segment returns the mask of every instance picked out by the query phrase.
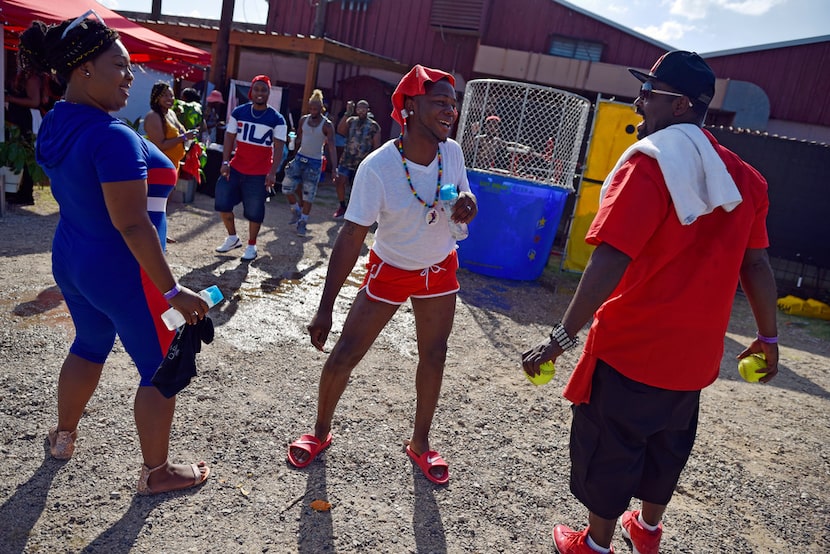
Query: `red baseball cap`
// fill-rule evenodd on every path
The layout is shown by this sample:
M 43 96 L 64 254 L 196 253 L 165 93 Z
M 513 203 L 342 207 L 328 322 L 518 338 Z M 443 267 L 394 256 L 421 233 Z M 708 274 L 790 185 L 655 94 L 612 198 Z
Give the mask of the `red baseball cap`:
M 261 81 L 266 84 L 268 88 L 270 94 L 271 83 L 270 78 L 265 75 L 257 75 L 252 79 L 251 83 L 251 87 L 248 93 L 248 98 L 252 100 L 252 87 L 256 82 Z

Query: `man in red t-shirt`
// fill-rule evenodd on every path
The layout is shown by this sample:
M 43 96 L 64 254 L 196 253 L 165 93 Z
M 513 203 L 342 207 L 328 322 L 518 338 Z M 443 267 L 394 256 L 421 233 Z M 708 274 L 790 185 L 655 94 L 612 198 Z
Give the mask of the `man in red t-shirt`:
M 223 147 L 223 160 L 215 192 L 215 210 L 219 212 L 228 235 L 222 245 L 216 248 L 217 252 L 225 253 L 243 245 L 236 231 L 233 209 L 240 201 L 243 205 L 243 214 L 249 223 L 248 243 L 241 259 L 249 261 L 257 257 L 256 241 L 265 215 L 266 192 L 276 184 L 276 175 L 280 166 L 287 133 L 287 125 L 281 114 L 268 104 L 271 87 L 270 79 L 265 75 L 258 75 L 253 78 L 248 95 L 251 101 L 235 108 L 229 117 Z
M 523 354 L 523 368 L 530 376 L 537 375 L 543 362 L 555 360 L 563 351 L 578 345 L 577 333 L 594 316 L 581 357 L 563 393 L 574 404 L 570 444 L 572 468 L 569 488 L 589 510 L 589 527 L 580 532 L 556 524 L 553 532 L 556 549 L 560 554 L 586 554 L 612 551 L 611 542 L 618 516 L 624 537 L 642 554 L 658 552 L 662 529 L 661 519 L 694 444 L 700 391 L 717 379 L 731 307 L 739 280 L 753 311 L 758 328 L 757 338 L 739 356 L 763 352 L 768 365 L 762 383 L 776 376 L 778 360 L 775 281 L 765 249 L 769 246 L 765 222 L 769 206 L 766 182 L 760 174 L 701 128 L 716 85 L 711 68 L 695 53 L 674 50 L 663 55 L 647 73 L 630 70 L 643 84 L 634 106 L 643 119 L 638 128 L 638 141 L 623 154 L 603 186 L 600 208 L 585 239 L 596 247 L 569 307 L 549 338 Z M 641 510 L 627 511 L 632 497 L 642 500 Z

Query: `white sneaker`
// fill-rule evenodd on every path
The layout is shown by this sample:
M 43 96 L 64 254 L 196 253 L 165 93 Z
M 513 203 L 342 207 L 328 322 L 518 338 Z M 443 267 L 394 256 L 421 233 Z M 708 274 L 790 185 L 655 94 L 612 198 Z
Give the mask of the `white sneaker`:
M 242 246 L 242 242 L 238 236 L 228 236 L 222 245 L 216 248 L 216 252 L 221 252 L 223 253 Z
M 247 245 L 243 254 L 241 258 L 243 260 L 254 260 L 257 256 L 257 250 L 256 245 Z

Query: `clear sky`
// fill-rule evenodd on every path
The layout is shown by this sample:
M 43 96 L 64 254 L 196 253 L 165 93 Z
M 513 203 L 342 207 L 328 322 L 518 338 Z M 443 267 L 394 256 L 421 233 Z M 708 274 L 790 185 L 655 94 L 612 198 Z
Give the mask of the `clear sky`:
M 812 37 L 830 34 L 830 0 L 565 0 L 574 5 L 673 47 L 705 53 Z M 219 19 L 223 0 L 162 0 L 162 13 L 212 19 Z M 266 0 L 236 0 L 234 20 L 264 24 L 268 6 Z M 98 0 L 111 9 L 150 12 L 151 0 Z M 406 0 L 375 0 L 396 2 Z

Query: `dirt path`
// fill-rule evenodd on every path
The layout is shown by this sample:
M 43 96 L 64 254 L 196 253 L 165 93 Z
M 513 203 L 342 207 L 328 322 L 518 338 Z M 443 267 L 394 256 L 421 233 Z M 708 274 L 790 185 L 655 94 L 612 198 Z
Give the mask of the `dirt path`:
M 391 552 L 553 552 L 549 530 L 555 521 L 582 528 L 586 513 L 568 491 L 570 408 L 560 393 L 576 355 L 563 356 L 553 383 L 536 389 L 523 378 L 518 362 L 520 352 L 541 337 L 563 311 L 577 280 L 552 270 L 535 283 L 500 281 L 464 271 L 443 390 L 434 424 L 433 444 L 451 464 L 451 485 L 437 488 L 422 477 L 401 449 L 412 425 L 416 355 L 411 308 L 404 305 L 356 371 L 337 411 L 332 448 L 307 470 L 292 470 L 285 462 L 286 443 L 311 428 L 322 355 L 311 347 L 304 329 L 316 307 L 338 224 L 328 218 L 336 205 L 332 189 L 323 189 L 304 240 L 293 235 L 281 196 L 268 206 L 258 260 L 241 264 L 240 252 L 214 253 L 224 234 L 209 197 L 197 194 L 195 204 L 171 206 L 169 261 L 182 282 L 196 290 L 217 283 L 229 299 L 212 312 L 218 337 L 199 354 L 200 375 L 179 397 L 171 450 L 175 461 L 207 460 L 214 473 L 202 489 L 147 498 L 133 494 L 141 460 L 131 412 L 137 373 L 118 343 L 81 424 L 77 454 L 66 464 L 48 458 L 43 437 L 54 420 L 57 375 L 74 331 L 51 274 L 49 246 L 57 217 L 53 200 L 42 190 L 34 207 L 12 209 L 0 222 L 0 430 L 0 552 L 217 552 Z M 663 553 L 810 553 L 830 550 L 830 347 L 826 323 L 781 316 L 782 372 L 771 385 L 751 385 L 739 380 L 734 359 L 755 331 L 745 299 L 737 297 L 719 380 L 703 393 L 698 443 L 665 519 Z M 333 344 L 362 273 L 359 267 L 337 301 Z M 315 512 L 309 504 L 317 498 L 332 503 L 331 511 Z M 617 533 L 616 552 L 631 552 Z

